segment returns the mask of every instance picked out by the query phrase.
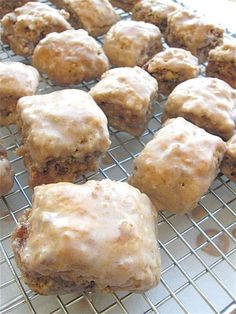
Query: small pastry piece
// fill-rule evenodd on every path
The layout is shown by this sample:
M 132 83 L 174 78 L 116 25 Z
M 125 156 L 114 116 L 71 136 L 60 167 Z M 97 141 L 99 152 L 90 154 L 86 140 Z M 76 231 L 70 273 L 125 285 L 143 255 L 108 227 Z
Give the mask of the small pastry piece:
M 127 66 L 132 67 L 136 65 L 141 66 L 156 53 L 162 50 L 161 34 L 159 30 L 156 26 L 149 23 L 123 20 L 113 25 L 106 35 L 104 45 L 104 50 L 110 61 L 113 65 L 120 66 Z
M 236 183 L 236 132 L 233 137 L 228 141 L 226 146 L 227 148 L 223 161 L 221 165 L 221 170 L 225 176 Z
M 97 85 L 91 89 L 90 94 L 105 113 L 108 119 L 109 124 L 119 130 L 128 132 L 138 137 L 144 131 L 153 111 L 152 105 L 157 97 L 158 85 L 154 78 L 153 78 L 147 73 L 139 67 L 130 68 L 125 67 L 123 68 L 117 68 L 107 71 L 102 77 L 101 81 L 97 83 Z
M 92 36 L 96 37 L 105 34 L 113 24 L 114 24 L 120 19 L 118 14 L 117 14 L 108 0 L 51 0 L 51 2 L 70 13 L 70 21 L 71 25 L 75 27 L 76 29 L 83 28 Z
M 35 49 L 32 62 L 35 67 L 41 72 L 46 73 L 51 81 L 56 85 L 65 86 L 72 84 L 78 84 L 83 80 L 88 81 L 100 77 L 109 67 L 109 62 L 102 48 L 94 38 L 88 35 L 87 31 L 81 30 L 69 30 L 64 32 L 48 34 L 43 40 L 41 40 Z
M 7 125 L 15 123 L 15 110 L 17 102 L 20 97 L 33 95 L 36 91 L 39 81 L 39 74 L 37 70 L 32 67 L 19 62 L 14 62 L 4 63 L 0 62 L 0 125 Z
M 174 2 L 170 0 L 141 0 L 133 7 L 132 14 L 132 19 L 138 21 L 142 21 L 154 24 L 154 25 L 158 26 L 162 33 L 166 33 L 165 32 L 167 25 L 167 19 L 169 14 L 177 10 L 181 10 L 182 8 L 183 7 Z
M 12 189 L 14 182 L 13 178 L 13 174 L 10 163 L 7 158 L 7 152 L 3 145 L 2 141 L 0 141 L 0 197 L 6 194 Z
M 220 28 L 220 27 L 208 22 L 202 17 L 200 17 L 194 13 L 189 11 L 183 10 L 178 10 L 168 15 L 168 25 L 165 38 L 170 46 L 176 47 L 183 48 L 190 51 L 194 55 L 199 58 L 199 61 L 202 62 L 206 61 L 209 51 L 214 48 L 218 45 L 222 44 L 223 40 L 224 30 Z
M 208 57 L 208 64 L 206 68 L 206 72 L 207 76 L 216 77 L 223 80 L 229 84 L 234 88 L 236 88 L 236 40 L 230 42 L 224 43 L 224 44 L 210 51 Z
M 196 78 L 184 82 L 177 86 L 169 96 L 163 110 L 163 115 L 162 120 L 164 121 L 169 118 L 182 117 L 200 127 L 205 129 L 208 132 L 221 137 L 222 139 L 227 140 L 232 136 L 236 128 L 236 93 L 228 84 L 221 80 L 214 78 Z
M 22 6 L 26 3 L 30 1 L 28 0 L 0 0 L 0 18 L 1 18 L 8 13 L 13 11 L 18 7 Z M 31 0 L 31 2 L 35 1 L 36 0 Z
M 15 9 L 15 11 L 4 16 L 1 22 L 3 30 L 1 40 L 2 38 L 3 43 L 8 44 L 10 47 L 16 54 L 27 57 L 32 55 L 35 47 L 41 39 L 45 37 L 48 33 L 55 32 L 61 32 L 72 28 L 70 24 L 66 21 L 69 17 L 69 14 L 63 10 L 59 11 L 45 4 L 37 2 L 28 2 L 23 6 L 19 8 Z
M 191 54 L 190 52 L 180 48 L 169 48 L 153 56 L 143 67 L 144 69 L 154 77 L 155 77 L 158 82 L 159 88 L 160 93 L 166 95 L 170 93 L 176 86 L 182 82 L 197 76 L 199 72 L 198 59 Z
M 116 7 L 120 8 L 127 12 L 131 11 L 134 6 L 139 0 L 110 0 L 111 4 Z
M 42 184 L 64 181 L 73 181 L 81 175 L 88 171 L 95 171 L 98 167 L 100 158 L 106 151 L 110 144 L 107 126 L 107 120 L 103 112 L 96 104 L 91 96 L 87 93 L 80 90 L 71 89 L 58 91 L 49 94 L 24 97 L 19 100 L 17 106 L 17 123 L 21 139 L 22 145 L 17 152 L 20 155 L 24 156 L 24 161 L 29 173 L 29 185 L 34 186 Z
M 219 137 L 209 134 L 204 130 L 181 118 L 167 120 L 162 129 L 158 131 L 153 140 L 150 141 L 134 162 L 134 172 L 129 181 L 130 184 L 136 187 L 142 192 L 147 194 L 151 199 L 157 210 L 168 210 L 177 213 L 184 213 L 190 211 L 196 207 L 197 203 L 208 189 L 215 178 L 219 171 L 219 167 L 226 149 L 226 145 Z
M 81 185 L 77 185 L 70 183 L 59 183 L 40 186 L 35 188 L 32 209 L 26 210 L 18 226 L 12 235 L 13 249 L 18 267 L 20 268 L 25 282 L 30 288 L 40 294 L 46 295 L 53 294 L 62 294 L 80 290 L 105 292 L 120 291 L 127 291 L 142 292 L 154 287 L 160 280 L 160 258 L 156 233 L 156 215 L 154 207 L 146 195 L 124 182 L 118 182 L 107 180 L 102 181 L 89 181 Z

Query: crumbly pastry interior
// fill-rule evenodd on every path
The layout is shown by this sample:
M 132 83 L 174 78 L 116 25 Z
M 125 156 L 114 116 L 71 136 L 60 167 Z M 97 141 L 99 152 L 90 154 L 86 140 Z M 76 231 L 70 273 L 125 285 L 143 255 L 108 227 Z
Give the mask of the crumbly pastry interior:
M 219 167 L 226 149 L 226 145 L 219 137 L 209 134 L 204 130 L 181 118 L 169 119 L 146 146 L 134 162 L 134 174 L 129 178 L 129 183 L 148 195 L 155 206 L 157 210 L 168 210 L 177 213 L 185 213 L 195 208 L 199 200 L 207 191 L 219 171 Z
M 70 89 L 59 91 L 44 95 L 30 96 L 21 98 L 18 102 L 17 109 L 17 122 L 22 144 L 17 154 L 23 155 L 25 163 L 28 168 L 32 186 L 49 182 L 66 181 L 75 179 L 79 175 L 89 170 L 95 170 L 100 156 L 107 150 L 110 144 L 109 135 L 107 127 L 107 119 L 101 110 L 96 104 L 90 95 L 83 91 Z M 93 163 L 96 161 L 96 167 Z M 90 163 L 92 168 L 90 169 Z
M 157 98 L 158 85 L 154 78 L 153 78 L 147 73 L 139 67 L 130 68 L 128 67 L 122 67 L 109 70 L 102 77 L 101 81 L 99 82 L 91 89 L 90 94 L 105 113 L 107 115 L 109 124 L 119 130 L 127 131 L 134 135 L 140 135 L 145 129 L 146 125 L 150 118 L 153 110 L 152 104 Z
M 221 165 L 221 170 L 226 177 L 235 182 L 236 182 L 236 132 L 232 137 L 227 143 L 227 148 L 223 161 Z
M 116 7 L 123 9 L 123 10 L 128 12 L 132 10 L 133 6 L 140 0 L 110 0 L 111 4 Z
M 69 30 L 64 32 L 48 34 L 45 38 L 40 41 L 35 50 L 33 56 L 33 65 L 41 72 L 46 73 L 51 81 L 56 85 L 67 86 L 73 84 L 78 84 L 82 81 L 89 81 L 100 77 L 109 67 L 109 62 L 102 48 L 93 37 L 89 36 L 85 30 L 79 29 L 81 30 Z
M 229 84 L 234 88 L 236 88 L 236 40 L 232 40 L 230 41 L 225 43 L 220 46 L 217 47 L 209 52 L 208 63 L 206 68 L 206 72 L 207 76 L 209 76 L 216 77 L 225 81 Z
M 18 7 L 22 6 L 26 3 L 30 1 L 28 0 L 0 0 L 0 18 L 1 18 L 8 13 L 11 12 Z M 31 2 L 35 1 L 36 0 L 31 0 Z
M 104 46 L 104 50 L 109 59 L 112 64 L 120 67 L 125 66 L 132 67 L 136 65 L 141 66 L 150 58 L 156 53 L 163 49 L 161 39 L 161 34 L 158 27 L 149 23 L 138 21 L 127 21 L 122 20 L 124 21 L 120 21 L 111 27 L 105 37 Z
M 19 55 L 27 57 L 32 55 L 35 47 L 41 39 L 45 37 L 48 33 L 55 32 L 61 32 L 72 28 L 70 24 L 67 21 L 69 14 L 63 10 L 59 11 L 43 3 L 35 2 L 28 2 L 23 6 L 16 9 L 12 12 L 4 16 L 1 22 L 3 31 L 2 32 L 1 40 L 6 44 L 8 44 L 15 53 Z
M 159 85 L 160 92 L 164 94 L 168 94 L 180 83 L 186 80 L 196 77 L 199 73 L 198 59 L 190 53 L 190 52 L 180 48 L 167 48 L 167 49 L 153 56 L 143 67 L 146 71 L 155 77 Z
M 4 146 L 3 145 L 2 141 L 0 141 L 0 196 L 2 196 L 8 193 L 12 188 L 14 183 L 13 174 L 9 160 L 7 158 L 7 152 Z
M 154 25 L 158 26 L 163 34 L 165 33 L 167 25 L 167 19 L 169 14 L 177 10 L 180 10 L 182 7 L 176 3 L 172 1 L 168 0 L 141 0 L 136 3 L 132 10 L 132 18 L 133 20 L 142 21 L 154 24 Z
M 70 19 L 71 25 L 77 28 L 84 28 L 91 35 L 95 37 L 105 34 L 113 24 L 114 24 L 120 19 L 118 14 L 115 11 L 108 0 L 52 0 L 53 3 L 59 7 L 64 9 L 70 13 Z
M 17 263 L 22 272 L 23 278 L 30 288 L 41 294 L 61 294 L 80 290 L 108 292 L 120 290 L 125 290 L 139 292 L 146 291 L 158 283 L 160 276 L 160 259 L 156 235 L 156 215 L 155 210 L 148 197 L 126 183 L 110 181 L 111 180 L 95 181 L 90 180 L 86 184 L 78 185 L 67 183 L 62 183 L 39 186 L 35 188 L 32 209 L 28 209 L 23 216 L 20 223 L 13 234 L 13 248 Z
M 195 124 L 203 128 L 210 133 L 220 136 L 222 139 L 227 140 L 232 136 L 236 128 L 236 92 L 228 84 L 221 80 L 214 78 L 196 78 L 184 82 L 177 86 L 168 98 L 163 111 L 163 121 L 170 118 L 181 116 Z
M 35 68 L 31 67 L 19 62 L 10 62 L 6 63 L 0 62 L 0 125 L 6 125 L 10 124 L 15 123 L 15 110 L 18 99 L 23 96 L 33 95 L 36 91 L 38 85 L 39 79 L 39 73 Z
M 168 19 L 168 25 L 165 38 L 166 38 L 168 44 L 172 47 L 176 47 L 183 48 L 190 51 L 191 53 L 199 58 L 200 63 L 206 61 L 209 51 L 214 48 L 218 45 L 222 44 L 224 31 L 222 28 L 206 21 L 203 17 L 200 17 L 194 13 L 186 10 L 178 10 L 169 14 Z

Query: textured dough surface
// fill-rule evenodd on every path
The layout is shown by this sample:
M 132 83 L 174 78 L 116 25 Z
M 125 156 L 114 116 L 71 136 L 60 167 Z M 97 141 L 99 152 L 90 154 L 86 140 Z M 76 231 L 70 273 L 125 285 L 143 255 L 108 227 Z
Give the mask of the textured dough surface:
M 142 21 L 146 22 L 151 23 L 159 27 L 162 33 L 164 33 L 166 29 L 167 25 L 167 19 L 169 14 L 177 10 L 182 8 L 182 6 L 178 5 L 178 4 L 168 0 L 142 0 L 136 3 L 132 10 L 132 18 L 133 20 Z
M 217 47 L 209 52 L 207 68 L 206 66 L 206 72 L 207 76 L 209 76 L 216 77 L 225 81 L 229 84 L 234 88 L 236 88 L 236 40 L 232 40 L 228 42 L 227 42 L 222 45 Z
M 152 111 L 152 104 L 157 98 L 158 85 L 155 79 L 142 69 L 138 67 L 131 68 L 127 67 L 118 68 L 112 69 L 103 74 L 102 79 L 91 89 L 90 94 L 98 105 L 103 109 L 107 116 L 110 124 L 116 128 L 125 130 L 129 132 L 138 133 L 138 134 L 143 132 Z M 108 104 L 106 108 L 104 108 L 104 104 Z M 119 121 L 116 118 L 122 116 Z
M 35 188 L 32 209 L 29 213 L 26 212 L 18 227 L 13 234 L 13 248 L 18 266 L 22 271 L 25 282 L 34 290 L 41 294 L 49 294 L 64 293 L 82 289 L 109 292 L 116 290 L 121 290 L 141 292 L 149 289 L 158 283 L 160 276 L 160 259 L 156 234 L 156 216 L 154 208 L 148 197 L 126 183 L 104 180 L 102 181 L 90 181 L 81 185 L 75 185 L 68 183 L 60 183 L 40 186 Z
M 161 34 L 158 27 L 149 23 L 138 21 L 129 21 L 120 21 L 112 26 L 105 37 L 104 46 L 104 50 L 110 61 L 113 65 L 122 66 L 128 66 L 132 67 L 136 65 L 141 66 L 150 58 L 156 53 L 162 50 Z
M 194 12 L 183 10 L 178 10 L 169 14 L 168 19 L 168 24 L 166 36 L 167 43 L 171 46 L 176 47 L 183 48 L 190 51 L 191 53 L 199 58 L 200 62 L 206 61 L 209 51 L 214 48 L 218 45 L 222 44 L 223 38 L 224 30 L 217 26 L 207 21 L 202 17 L 197 16 Z
M 97 43 L 95 39 L 88 35 L 87 31 L 81 30 L 69 30 L 64 32 L 48 34 L 44 39 L 40 41 L 35 50 L 33 56 L 33 65 L 41 72 L 46 73 L 51 81 L 55 84 L 65 86 L 72 84 L 78 84 L 83 80 L 88 81 L 100 77 L 109 67 L 109 62 L 101 46 Z
M 221 170 L 226 177 L 235 182 L 236 182 L 236 132 L 232 137 L 227 143 L 227 148 L 223 161 L 221 165 Z
M 95 37 L 105 34 L 113 24 L 114 24 L 120 19 L 118 14 L 117 14 L 108 0 L 52 0 L 51 2 L 70 13 L 70 21 L 72 25 L 76 28 L 84 28 L 91 35 Z
M 107 120 L 103 112 L 96 104 L 91 96 L 84 91 L 71 89 L 53 92 L 49 94 L 24 97 L 19 100 L 17 106 L 18 122 L 18 126 L 22 140 L 21 154 L 28 152 L 35 164 L 39 166 L 43 164 L 48 160 L 56 158 L 65 158 L 72 155 L 77 158 L 81 158 L 92 151 L 106 151 L 110 144 L 107 126 Z
M 199 72 L 198 59 L 190 53 L 190 52 L 180 48 L 167 48 L 167 49 L 159 53 L 154 56 L 145 64 L 143 68 L 149 73 L 155 77 L 159 84 L 160 88 L 160 92 L 165 94 L 170 92 L 180 83 L 186 80 L 193 78 L 197 76 Z
M 236 127 L 236 92 L 228 84 L 221 80 L 214 78 L 196 78 L 184 82 L 177 86 L 168 98 L 163 111 L 163 121 L 169 118 L 172 118 L 180 116 L 204 129 L 210 133 L 222 137 L 222 139 L 227 140 L 233 135 Z
M 168 210 L 177 213 L 182 213 L 187 212 L 195 208 L 199 200 L 207 191 L 219 171 L 219 166 L 227 146 L 219 137 L 209 134 L 204 130 L 181 118 L 177 118 L 168 120 L 151 141 L 146 146 L 134 162 L 134 172 L 129 181 L 130 184 L 136 187 L 142 192 L 147 194 L 155 205 L 157 210 Z
M 22 6 L 26 3 L 30 1 L 28 0 L 0 0 L 0 18 L 1 18 L 8 13 L 13 11 L 18 7 Z M 31 0 L 31 2 L 35 1 L 36 0 Z
M 15 11 L 4 16 L 1 22 L 3 30 L 1 39 L 4 43 L 9 45 L 14 52 L 19 55 L 26 56 L 26 57 L 32 55 L 35 47 L 41 39 L 49 33 L 54 32 L 61 32 L 72 28 L 70 24 L 67 21 L 69 14 L 63 10 L 59 11 L 43 3 L 35 2 L 28 2 L 23 6 L 19 8 L 15 9 Z

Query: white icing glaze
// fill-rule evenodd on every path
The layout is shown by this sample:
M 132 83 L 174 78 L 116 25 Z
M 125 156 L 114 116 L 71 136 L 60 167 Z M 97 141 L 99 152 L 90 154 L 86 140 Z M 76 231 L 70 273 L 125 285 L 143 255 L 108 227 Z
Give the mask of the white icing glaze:
M 103 112 L 96 104 L 89 94 L 80 90 L 71 89 L 69 90 L 63 90 L 44 95 L 30 96 L 21 98 L 18 102 L 17 106 L 18 116 L 22 125 L 21 135 L 23 136 L 24 148 L 30 155 L 36 165 L 44 164 L 47 160 L 62 157 L 67 157 L 71 155 L 75 157 L 82 158 L 87 154 L 95 151 L 104 152 L 107 150 L 110 144 L 107 126 L 107 120 Z
M 146 146 L 134 162 L 135 170 L 133 175 L 130 179 L 130 183 L 148 195 L 158 210 L 168 210 L 178 213 L 190 211 L 196 207 L 197 203 L 201 197 L 207 190 L 219 171 L 219 165 L 226 149 L 226 145 L 219 137 L 209 134 L 202 129 L 181 118 L 177 118 L 168 120 L 151 141 Z
M 35 68 L 31 67 L 19 62 L 14 62 L 4 63 L 0 62 L 0 97 L 10 96 L 19 97 L 26 96 L 34 94 L 37 88 L 39 80 L 39 73 Z
M 120 21 L 111 27 L 107 34 L 105 38 L 104 46 L 104 50 L 110 60 L 112 64 L 115 64 L 119 66 L 129 66 L 142 65 L 148 58 L 145 54 L 149 52 L 151 45 L 153 46 L 153 42 L 155 41 L 159 47 L 156 52 L 162 50 L 161 35 L 160 30 L 156 26 L 149 23 L 138 21 L 126 21 Z M 155 52 L 153 50 L 153 55 Z
M 170 95 L 164 107 L 164 118 L 181 116 L 212 133 L 218 135 L 227 140 L 232 136 L 236 127 L 236 93 L 228 84 L 221 80 L 214 78 L 196 78 L 184 82 L 178 85 Z
M 90 93 L 99 104 L 100 101 L 110 103 L 116 102 L 115 103 L 127 108 L 134 112 L 137 111 L 140 116 L 144 110 L 145 112 L 150 105 L 150 101 L 155 98 L 158 89 L 158 85 L 155 79 L 153 78 L 147 73 L 142 69 L 138 67 L 131 68 L 127 67 L 118 68 L 112 69 L 103 74 L 101 81 L 96 84 L 96 86 L 91 89 Z
M 154 73 L 157 71 L 166 70 L 170 69 L 170 71 L 181 73 L 182 70 L 185 74 L 187 72 L 188 74 L 193 76 L 197 76 L 198 72 L 198 59 L 191 54 L 190 52 L 180 48 L 169 48 L 155 55 L 148 63 L 147 71 L 150 73 Z
M 62 276 L 64 279 L 81 282 L 81 277 L 85 280 L 94 280 L 98 290 L 104 290 L 109 289 L 143 291 L 155 285 L 160 278 L 160 260 L 155 231 L 155 211 L 148 197 L 126 183 L 104 180 L 102 181 L 90 181 L 82 185 L 76 185 L 69 183 L 62 183 L 39 186 L 35 188 L 32 212 L 28 221 L 29 227 L 29 235 L 20 252 L 21 262 L 25 271 L 29 272 L 33 271 L 46 276 Z

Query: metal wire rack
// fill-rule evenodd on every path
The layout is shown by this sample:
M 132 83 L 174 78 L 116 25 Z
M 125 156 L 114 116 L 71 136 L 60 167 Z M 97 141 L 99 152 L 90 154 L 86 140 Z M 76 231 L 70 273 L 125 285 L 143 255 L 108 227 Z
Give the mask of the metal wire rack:
M 159 242 L 162 260 L 162 274 L 160 284 L 146 293 L 142 294 L 119 292 L 107 295 L 84 293 L 80 295 L 73 294 L 53 297 L 42 297 L 31 291 L 23 282 L 19 271 L 15 263 L 10 240 L 11 232 L 24 210 L 31 205 L 32 190 L 29 189 L 27 172 L 23 164 L 22 158 L 16 155 L 15 151 L 19 144 L 17 130 L 15 126 L 0 128 L 0 135 L 7 148 L 9 158 L 15 173 L 15 183 L 11 192 L 0 200 L 0 313 L 16 313 L 20 314 L 33 313 L 76 313 L 80 314 L 95 313 L 113 314 L 168 313 L 236 313 L 236 287 L 235 268 L 236 246 L 235 242 L 236 224 L 236 185 L 223 176 L 218 176 L 206 195 L 200 200 L 200 215 L 176 215 L 165 212 L 160 212 L 158 225 L 159 229 Z M 161 126 L 160 118 L 165 98 L 163 98 L 156 104 L 155 113 L 143 135 L 138 139 L 124 132 L 119 132 L 111 128 L 110 133 L 112 144 L 106 155 L 98 172 L 87 175 L 78 180 L 79 183 L 92 179 L 100 180 L 106 178 L 125 181 L 131 172 L 133 160 Z M 0 43 L 0 61 L 20 61 L 29 65 L 31 60 L 17 56 L 6 46 Z M 47 93 L 60 88 L 54 86 L 42 75 L 38 93 Z M 218 238 L 223 235 L 228 238 L 230 249 L 224 253 L 219 246 Z M 203 248 L 210 244 L 216 251 L 218 256 L 211 256 L 205 253 Z M 88 91 L 97 81 L 83 83 L 75 87 Z M 197 245 L 196 239 L 199 234 L 204 234 L 205 242 Z M 211 238 L 205 231 L 211 227 L 218 231 Z M 116 11 L 126 20 L 130 16 L 121 10 Z M 102 37 L 97 40 L 102 42 Z

